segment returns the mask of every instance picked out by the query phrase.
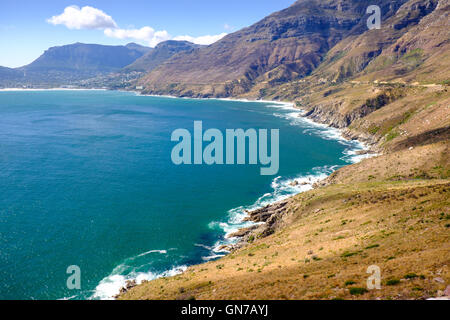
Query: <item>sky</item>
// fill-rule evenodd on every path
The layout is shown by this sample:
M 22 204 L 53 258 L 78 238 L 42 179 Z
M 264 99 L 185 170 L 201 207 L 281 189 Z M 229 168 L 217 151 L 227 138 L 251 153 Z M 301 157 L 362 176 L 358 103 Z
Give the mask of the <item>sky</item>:
M 132 42 L 154 47 L 159 42 L 171 39 L 186 40 L 201 44 L 211 44 L 225 35 L 255 23 L 271 13 L 285 8 L 292 4 L 295 0 L 143 0 L 97 0 L 93 1 L 71 0 L 0 0 L 0 66 L 9 67 L 18 67 L 31 63 L 50 47 L 80 42 L 110 45 L 122 45 Z

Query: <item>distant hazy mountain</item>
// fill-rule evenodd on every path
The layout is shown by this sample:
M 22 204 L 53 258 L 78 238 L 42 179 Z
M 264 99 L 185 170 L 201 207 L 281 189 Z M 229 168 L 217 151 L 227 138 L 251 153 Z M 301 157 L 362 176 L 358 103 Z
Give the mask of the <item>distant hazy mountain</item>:
M 0 66 L 0 87 L 16 87 L 18 82 L 19 84 L 23 79 L 23 72 L 20 71 L 16 69 L 11 68 L 3 67 Z
M 57 47 L 53 47 L 44 52 L 40 57 L 30 64 L 21 68 L 19 68 L 28 72 L 32 71 L 47 72 L 59 71 L 66 72 L 77 72 L 82 74 L 94 72 L 109 72 L 118 70 L 131 63 L 150 50 L 150 48 L 146 48 L 135 44 L 131 44 L 126 46 L 109 46 L 94 44 L 87 44 L 78 43 Z
M 0 66 L 0 78 L 6 77 L 11 79 L 20 78 L 22 74 L 19 70 L 11 68 L 3 67 Z
M 153 50 L 153 48 L 148 47 L 144 46 L 134 43 L 128 43 L 125 47 L 131 50 L 134 50 L 140 52 L 145 55 L 148 52 Z
M 104 45 L 75 43 L 75 44 L 53 47 L 48 49 L 37 59 L 30 64 L 16 69 L 4 68 L 0 68 L 0 84 L 4 85 L 18 80 L 20 85 L 54 85 L 69 84 L 73 81 L 89 78 L 117 71 L 130 64 L 150 51 L 152 49 L 133 43 L 123 46 L 108 46 Z
M 184 41 L 176 41 L 170 40 L 161 43 L 157 45 L 154 49 L 148 52 L 144 55 L 128 66 L 123 69 L 123 71 L 128 72 L 133 71 L 144 72 L 148 72 L 154 69 L 178 53 L 183 52 L 190 52 L 203 46 L 197 45 L 190 42 Z

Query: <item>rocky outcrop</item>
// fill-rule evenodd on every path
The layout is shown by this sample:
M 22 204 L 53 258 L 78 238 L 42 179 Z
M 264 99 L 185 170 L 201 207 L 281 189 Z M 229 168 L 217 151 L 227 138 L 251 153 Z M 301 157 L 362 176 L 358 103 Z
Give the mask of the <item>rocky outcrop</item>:
M 402 89 L 388 89 L 375 97 L 366 100 L 362 105 L 358 106 L 347 112 L 340 111 L 345 103 L 344 101 L 333 102 L 329 104 L 321 104 L 314 106 L 302 116 L 308 117 L 316 122 L 326 124 L 332 127 L 339 128 L 347 128 L 350 124 L 359 119 L 361 119 L 400 98 L 404 95 Z
M 229 238 L 240 238 L 238 242 L 232 245 L 222 248 L 223 249 L 229 251 L 234 251 L 243 247 L 254 241 L 256 239 L 268 237 L 274 233 L 278 226 L 278 223 L 287 211 L 289 205 L 289 201 L 282 201 L 271 204 L 259 209 L 249 212 L 249 214 L 245 221 L 250 221 L 256 223 L 256 224 L 250 227 L 241 229 L 229 236 Z
M 266 206 L 262 208 L 249 213 L 249 216 L 244 220 L 248 221 L 257 222 L 255 223 L 262 222 L 266 223 L 270 226 L 274 225 L 278 218 L 282 215 L 285 210 L 288 203 L 287 201 L 282 201 Z

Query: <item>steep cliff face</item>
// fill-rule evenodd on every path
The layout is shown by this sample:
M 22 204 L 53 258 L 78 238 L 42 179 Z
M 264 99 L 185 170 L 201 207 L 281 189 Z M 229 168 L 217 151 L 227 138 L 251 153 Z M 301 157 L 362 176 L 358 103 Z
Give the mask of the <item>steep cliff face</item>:
M 343 101 L 336 101 L 329 104 L 319 104 L 312 107 L 309 111 L 303 115 L 310 118 L 317 122 L 324 123 L 336 128 L 345 128 L 347 127 L 356 120 L 363 118 L 400 98 L 404 95 L 403 91 L 399 89 L 388 88 L 375 96 L 370 98 L 367 98 L 365 102 L 352 108 L 349 112 L 341 113 L 341 108 L 344 103 Z
M 207 97 L 212 96 L 220 97 L 240 95 L 250 91 L 259 83 L 267 83 L 274 85 L 303 77 L 309 74 L 321 63 L 323 58 L 332 47 L 349 36 L 360 34 L 366 30 L 367 8 L 373 1 L 359 0 L 320 1 L 316 0 L 299 0 L 290 7 L 267 17 L 254 25 L 229 35 L 215 44 L 194 52 L 179 55 L 158 68 L 142 79 L 141 84 L 145 86 L 145 93 L 161 93 L 185 96 Z M 380 0 L 375 2 L 382 7 L 386 18 L 391 17 L 405 0 L 396 1 L 394 5 L 389 1 Z

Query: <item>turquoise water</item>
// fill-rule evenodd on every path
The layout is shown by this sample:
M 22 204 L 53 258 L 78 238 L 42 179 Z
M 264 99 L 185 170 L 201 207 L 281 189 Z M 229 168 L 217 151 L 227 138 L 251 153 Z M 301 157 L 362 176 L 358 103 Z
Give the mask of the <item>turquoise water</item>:
M 256 207 L 301 191 L 310 186 L 291 187 L 289 181 L 295 178 L 308 182 L 354 160 L 350 152 L 357 144 L 339 139 L 335 131 L 309 123 L 296 117 L 298 113 L 291 108 L 269 103 L 182 99 L 139 96 L 132 93 L 101 91 L 2 91 L 0 95 L 0 299 L 83 299 L 112 297 L 127 279 L 149 279 L 178 272 L 186 266 L 216 258 L 224 254 L 213 249 L 227 240 L 224 234 L 240 226 L 244 209 Z M 170 157 L 174 143 L 170 141 L 171 132 L 178 128 L 192 129 L 194 120 L 202 120 L 204 129 L 266 128 L 280 130 L 280 170 L 277 176 L 260 176 L 260 165 L 206 166 L 174 166 Z M 66 268 L 75 264 L 81 268 L 81 290 L 68 290 Z

